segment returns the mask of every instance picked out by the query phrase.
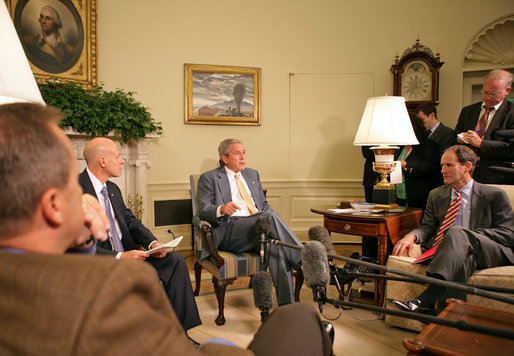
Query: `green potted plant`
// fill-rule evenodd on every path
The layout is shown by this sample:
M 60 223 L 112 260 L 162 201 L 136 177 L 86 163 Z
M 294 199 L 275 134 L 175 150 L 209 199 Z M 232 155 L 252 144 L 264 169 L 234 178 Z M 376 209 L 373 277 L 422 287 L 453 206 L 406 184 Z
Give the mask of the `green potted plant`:
M 46 103 L 62 110 L 65 116 L 61 123 L 62 127 L 70 127 L 77 132 L 87 134 L 94 137 L 112 134 L 116 140 L 125 143 L 132 139 L 137 141 L 143 138 L 148 134 L 162 134 L 161 122 L 155 122 L 147 108 L 133 98 L 133 92 L 126 92 L 120 89 L 113 91 L 105 91 L 102 86 L 87 90 L 77 83 L 53 79 L 43 83 L 38 84 L 43 98 Z

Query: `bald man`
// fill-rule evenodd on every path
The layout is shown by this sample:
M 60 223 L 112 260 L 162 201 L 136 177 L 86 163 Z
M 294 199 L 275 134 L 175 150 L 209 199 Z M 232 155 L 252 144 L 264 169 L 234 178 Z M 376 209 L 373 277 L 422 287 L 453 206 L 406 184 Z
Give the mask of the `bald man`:
M 84 151 L 87 167 L 79 176 L 79 182 L 84 192 L 95 196 L 106 210 L 107 216 L 111 215 L 114 222 L 111 227 L 108 240 L 97 245 L 97 254 L 110 255 L 118 259 L 131 259 L 145 261 L 151 264 L 156 270 L 172 306 L 186 331 L 201 324 L 186 264 L 182 255 L 165 251 L 151 255 L 146 251 L 141 250 L 140 246 L 149 249 L 162 245 L 155 237 L 133 214 L 125 205 L 120 190 L 117 185 L 108 179 L 121 176 L 124 161 L 115 142 L 107 138 L 99 137 L 91 140 L 86 146 Z

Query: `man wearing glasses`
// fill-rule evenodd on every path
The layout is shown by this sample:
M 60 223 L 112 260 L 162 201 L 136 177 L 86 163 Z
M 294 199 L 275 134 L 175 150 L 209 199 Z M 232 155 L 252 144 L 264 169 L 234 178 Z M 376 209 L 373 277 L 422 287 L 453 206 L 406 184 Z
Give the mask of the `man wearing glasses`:
M 486 77 L 481 92 L 483 101 L 464 107 L 461 112 L 455 130 L 458 135 L 458 143 L 469 145 L 476 153 L 479 158 L 473 177 L 477 181 L 482 183 L 505 184 L 512 184 L 512 178 L 495 172 L 488 168 L 492 166 L 503 166 L 505 161 L 512 161 L 514 157 L 514 138 L 502 137 L 496 133 L 500 130 L 514 130 L 514 103 L 506 99 L 512 87 L 512 74 L 504 70 L 492 70 Z

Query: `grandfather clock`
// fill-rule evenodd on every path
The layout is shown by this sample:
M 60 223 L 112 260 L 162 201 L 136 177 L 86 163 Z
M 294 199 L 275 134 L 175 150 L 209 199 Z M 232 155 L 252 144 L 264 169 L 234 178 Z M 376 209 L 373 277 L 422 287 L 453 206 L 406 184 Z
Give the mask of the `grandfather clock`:
M 436 105 L 439 103 L 439 71 L 444 63 L 440 61 L 439 52 L 434 55 L 431 49 L 421 44 L 418 36 L 414 45 L 404 51 L 400 59 L 397 53 L 395 57 L 395 63 L 391 67 L 394 77 L 394 86 L 393 95 L 405 97 L 408 110 L 413 111 L 418 104 L 429 103 Z

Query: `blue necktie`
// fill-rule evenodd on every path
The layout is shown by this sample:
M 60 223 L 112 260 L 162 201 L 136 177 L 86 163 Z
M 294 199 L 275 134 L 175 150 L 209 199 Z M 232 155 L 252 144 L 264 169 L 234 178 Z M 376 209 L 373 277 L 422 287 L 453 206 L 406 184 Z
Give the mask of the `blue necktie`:
M 110 205 L 111 207 L 110 201 L 106 187 L 104 186 L 101 191 L 101 193 L 104 197 L 105 209 L 106 214 L 109 220 L 110 226 L 111 226 L 110 230 L 109 239 L 113 248 L 117 252 L 123 252 L 124 250 L 121 240 L 119 237 L 114 220 L 111 210 Z

